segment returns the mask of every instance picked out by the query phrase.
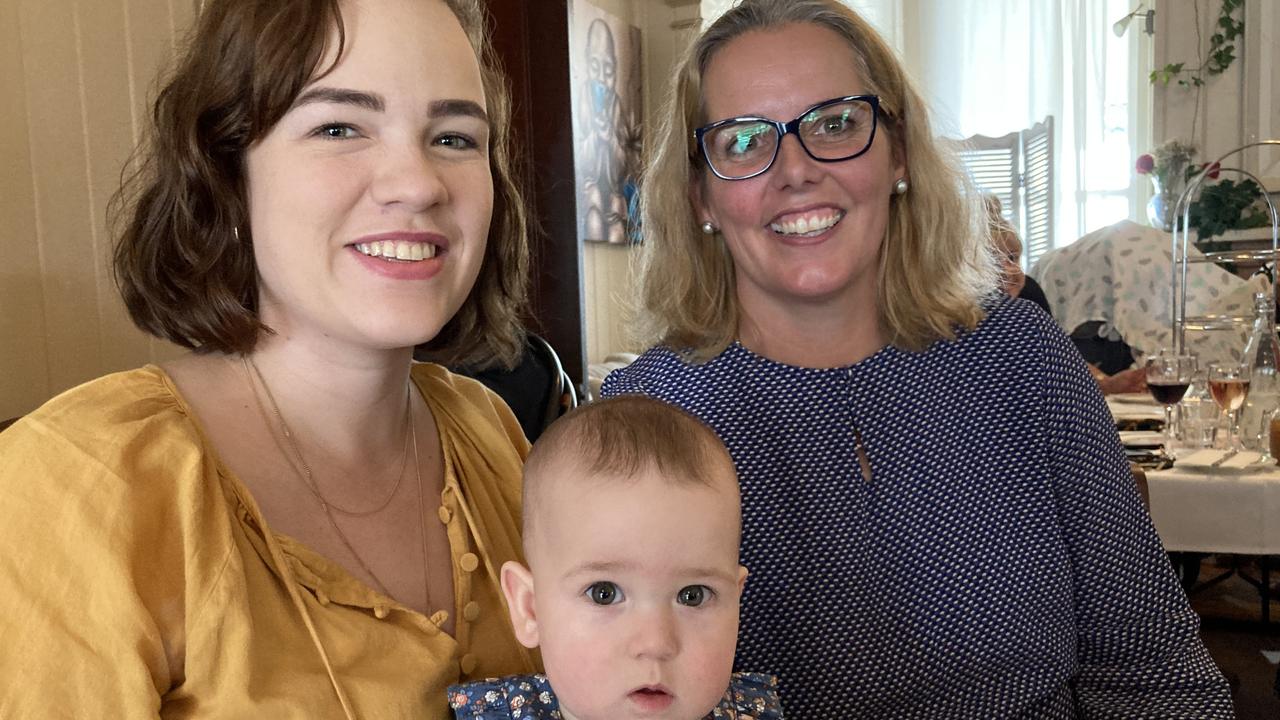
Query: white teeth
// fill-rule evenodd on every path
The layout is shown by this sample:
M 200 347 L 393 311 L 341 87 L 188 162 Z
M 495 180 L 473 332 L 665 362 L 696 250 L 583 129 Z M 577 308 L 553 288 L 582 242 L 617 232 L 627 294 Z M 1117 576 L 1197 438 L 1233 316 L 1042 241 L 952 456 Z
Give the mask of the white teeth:
M 437 249 L 436 245 L 429 244 L 387 240 L 356 244 L 355 246 L 359 252 L 368 256 L 403 261 L 418 261 L 432 258 L 436 255 Z
M 809 216 L 801 216 L 795 219 L 782 222 L 770 223 L 770 229 L 777 233 L 788 235 L 816 235 L 828 229 L 838 223 L 844 216 L 844 211 L 837 211 L 830 214 L 825 214 Z

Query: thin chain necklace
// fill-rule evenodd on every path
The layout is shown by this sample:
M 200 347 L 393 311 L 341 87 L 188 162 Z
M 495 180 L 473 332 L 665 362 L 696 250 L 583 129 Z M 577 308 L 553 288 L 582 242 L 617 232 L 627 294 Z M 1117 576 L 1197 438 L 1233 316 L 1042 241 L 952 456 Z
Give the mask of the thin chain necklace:
M 248 355 L 241 355 L 253 396 L 264 419 L 270 424 L 270 419 L 252 379 L 255 374 L 265 394 L 282 432 L 298 464 L 289 463 L 299 475 L 304 485 L 319 503 L 329 524 L 344 547 L 383 595 L 391 597 L 391 593 L 356 550 L 338 524 L 332 512 L 335 507 L 323 496 L 314 480 L 312 470 L 306 462 L 280 409 L 258 366 Z M 406 384 L 406 410 L 408 429 L 407 436 L 412 445 L 418 492 L 419 520 L 422 551 L 424 602 L 430 607 L 429 574 L 425 520 L 424 492 L 416 433 L 411 407 L 411 384 Z M 395 493 L 394 489 L 379 509 L 385 508 Z M 362 514 L 369 515 L 378 511 L 374 510 Z M 399 487 L 400 479 L 395 486 Z
M 407 383 L 406 388 L 405 417 L 406 430 L 399 469 L 395 481 L 386 496 L 371 509 L 358 511 L 343 507 L 323 497 L 317 484 L 313 482 L 307 483 L 308 490 L 326 507 L 341 514 L 353 517 L 367 517 L 378 513 L 387 507 L 401 486 L 411 438 L 415 439 L 413 429 L 413 420 L 410 408 L 410 390 Z M 251 369 L 268 397 L 284 435 L 307 478 L 313 481 L 312 471 L 303 458 L 290 429 L 283 419 L 273 395 L 256 363 L 244 355 L 242 359 L 247 372 Z M 260 403 L 255 388 L 255 398 Z

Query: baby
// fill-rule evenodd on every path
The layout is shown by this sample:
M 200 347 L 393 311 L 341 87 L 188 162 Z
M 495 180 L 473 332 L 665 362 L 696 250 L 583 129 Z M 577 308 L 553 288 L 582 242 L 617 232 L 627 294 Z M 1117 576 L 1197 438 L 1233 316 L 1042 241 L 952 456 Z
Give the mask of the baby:
M 698 420 L 667 404 L 640 396 L 624 396 L 588 404 L 553 424 L 532 449 L 524 471 L 524 546 L 528 567 L 510 561 L 503 566 L 501 580 L 517 639 L 529 648 L 540 647 L 547 675 L 520 676 L 450 687 L 449 700 L 457 718 L 603 720 L 732 718 L 780 720 L 782 715 L 773 677 L 755 674 L 731 674 L 738 624 L 739 600 L 748 572 L 739 564 L 740 516 L 738 483 L 731 459 L 715 434 Z

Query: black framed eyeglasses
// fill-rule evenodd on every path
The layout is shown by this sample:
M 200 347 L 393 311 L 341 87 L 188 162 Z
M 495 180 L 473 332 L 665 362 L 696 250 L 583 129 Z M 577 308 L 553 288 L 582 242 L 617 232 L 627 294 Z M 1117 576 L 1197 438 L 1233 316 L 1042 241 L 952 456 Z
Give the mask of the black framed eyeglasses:
M 810 157 L 821 162 L 837 162 L 853 159 L 865 153 L 872 145 L 878 124 L 880 101 L 877 95 L 852 95 L 828 100 L 815 105 L 788 122 L 749 116 L 724 119 L 696 129 L 694 135 L 700 153 L 714 174 L 723 180 L 741 180 L 755 177 L 768 171 L 776 159 L 782 138 L 789 133 L 795 133 L 801 146 Z

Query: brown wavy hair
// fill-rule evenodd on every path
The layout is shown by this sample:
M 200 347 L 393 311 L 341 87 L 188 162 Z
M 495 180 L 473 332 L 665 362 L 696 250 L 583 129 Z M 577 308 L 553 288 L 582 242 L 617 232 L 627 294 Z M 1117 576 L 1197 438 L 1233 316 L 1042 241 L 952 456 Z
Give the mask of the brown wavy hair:
M 703 236 L 689 199 L 690 184 L 709 180 L 693 139 L 693 129 L 709 122 L 703 107 L 702 78 L 716 52 L 744 33 L 800 23 L 814 24 L 837 33 L 852 49 L 867 93 L 878 95 L 886 116 L 882 125 L 895 157 L 905 165 L 910 190 L 890 198 L 889 219 L 879 258 L 879 320 L 895 346 L 918 351 L 938 339 L 954 337 L 960 328 L 973 328 L 984 316 L 982 301 L 995 292 L 997 273 L 988 245 L 985 215 L 952 149 L 934 139 L 927 106 L 890 47 L 862 17 L 836 0 L 743 0 L 719 18 L 691 46 L 671 79 L 666 110 L 655 133 L 655 146 L 642 181 L 641 212 L 645 241 L 638 259 L 639 282 L 631 320 L 641 346 L 659 343 L 684 352 L 695 362 L 715 356 L 733 341 L 738 331 L 739 311 L 733 262 L 724 242 Z
M 132 320 L 142 330 L 198 352 L 246 353 L 267 329 L 258 315 L 257 277 L 245 189 L 244 153 L 283 117 L 306 85 L 333 69 L 319 67 L 334 36 L 337 43 L 334 66 L 342 56 L 346 38 L 339 0 L 215 0 L 205 6 L 189 45 L 154 102 L 150 132 L 112 203 L 112 215 L 120 231 L 114 254 L 114 275 Z M 494 211 L 480 275 L 462 307 L 437 335 L 421 347 L 422 355 L 445 364 L 479 367 L 513 363 L 524 345 L 520 317 L 526 300 L 529 257 L 523 201 L 511 160 L 509 90 L 489 44 L 486 18 L 479 0 L 443 0 L 462 24 L 480 64 L 491 129 L 488 149 L 494 186 Z

